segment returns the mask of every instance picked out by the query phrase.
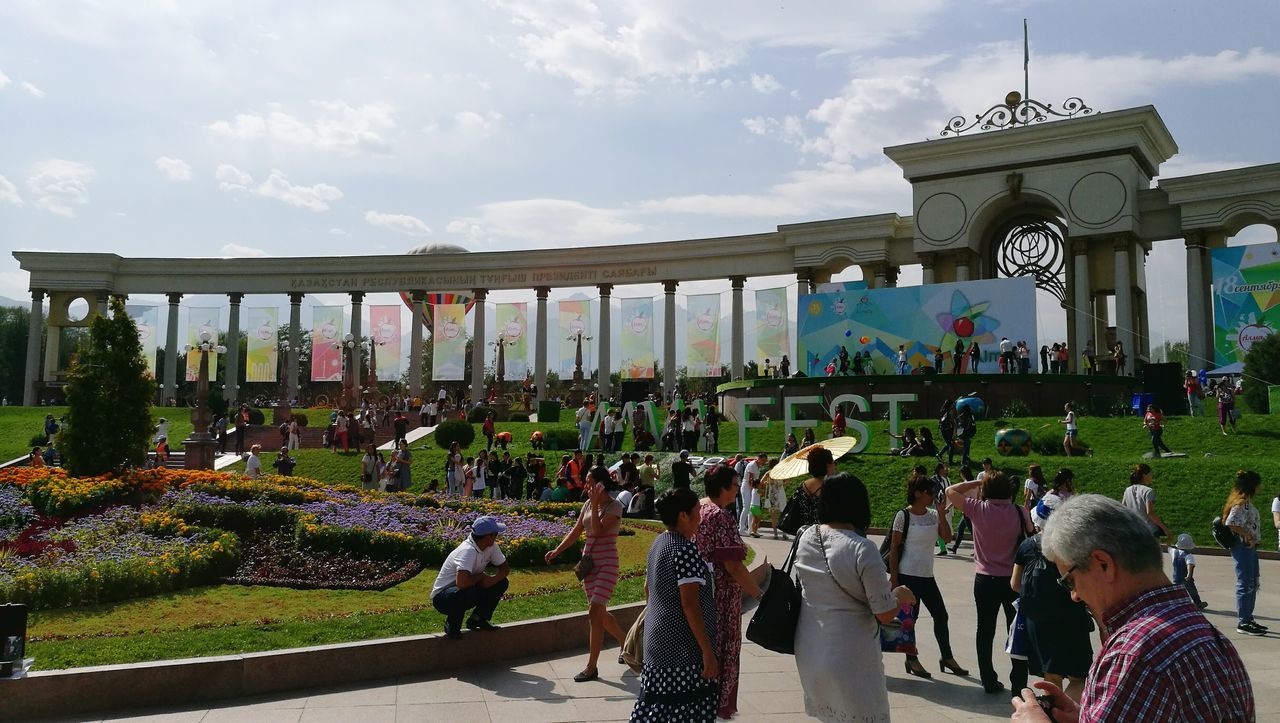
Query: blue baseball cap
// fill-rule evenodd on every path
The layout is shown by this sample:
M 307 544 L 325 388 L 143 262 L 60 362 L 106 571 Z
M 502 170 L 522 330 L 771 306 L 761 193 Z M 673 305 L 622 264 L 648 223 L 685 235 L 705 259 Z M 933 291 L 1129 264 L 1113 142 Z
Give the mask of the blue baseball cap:
M 506 525 L 499 522 L 494 518 L 486 515 L 477 518 L 472 525 L 472 534 L 477 537 L 482 537 L 497 533 L 501 533 L 506 530 Z

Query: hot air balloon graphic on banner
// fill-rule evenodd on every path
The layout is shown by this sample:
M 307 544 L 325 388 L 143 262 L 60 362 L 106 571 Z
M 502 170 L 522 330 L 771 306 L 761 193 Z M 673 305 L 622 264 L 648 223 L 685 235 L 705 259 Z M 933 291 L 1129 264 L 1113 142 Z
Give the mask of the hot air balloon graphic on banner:
M 474 300 L 472 296 L 459 292 L 429 292 L 424 295 L 424 301 L 419 304 L 415 304 L 409 292 L 400 292 L 400 296 L 403 302 L 410 310 L 418 321 L 423 324 L 428 331 L 433 330 L 434 306 L 441 304 L 463 304 L 467 313 L 474 307 Z

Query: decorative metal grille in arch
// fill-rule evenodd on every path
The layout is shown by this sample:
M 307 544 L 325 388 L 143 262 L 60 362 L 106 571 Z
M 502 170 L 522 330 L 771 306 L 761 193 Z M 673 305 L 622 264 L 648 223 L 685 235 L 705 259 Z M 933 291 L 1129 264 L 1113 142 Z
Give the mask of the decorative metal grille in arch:
M 1037 287 L 1051 293 L 1063 304 L 1066 300 L 1065 266 L 1066 262 L 1065 234 L 1062 225 L 1055 220 L 1031 216 L 1017 218 L 1005 225 L 992 244 L 992 258 L 997 277 L 1015 277 L 1030 276 L 1034 278 Z

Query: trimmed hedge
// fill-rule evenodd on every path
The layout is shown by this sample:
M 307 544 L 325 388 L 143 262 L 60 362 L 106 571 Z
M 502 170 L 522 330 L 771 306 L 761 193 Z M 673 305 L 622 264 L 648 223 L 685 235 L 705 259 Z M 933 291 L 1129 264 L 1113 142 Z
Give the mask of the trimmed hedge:
M 544 444 L 547 449 L 566 451 L 572 451 L 577 449 L 579 439 L 577 431 L 559 428 L 553 428 L 544 431 Z
M 475 424 L 482 423 L 490 413 L 495 413 L 495 411 L 492 407 L 486 406 L 479 406 L 472 409 L 468 414 L 467 421 Z
M 453 442 L 458 442 L 459 446 L 464 450 L 471 446 L 476 437 L 476 432 L 471 423 L 457 419 L 445 421 L 438 425 L 432 435 L 437 446 L 443 449 L 448 450 Z

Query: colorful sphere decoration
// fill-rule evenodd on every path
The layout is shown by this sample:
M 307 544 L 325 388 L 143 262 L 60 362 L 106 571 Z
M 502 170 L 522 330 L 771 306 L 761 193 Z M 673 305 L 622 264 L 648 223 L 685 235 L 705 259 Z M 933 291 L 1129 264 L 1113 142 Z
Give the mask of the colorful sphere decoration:
M 963 397 L 956 400 L 955 406 L 958 411 L 965 408 L 970 409 L 975 419 L 982 418 L 985 413 L 985 402 L 981 399 L 977 397 Z
M 998 453 L 1003 456 L 1028 456 L 1031 451 L 1032 435 L 1028 430 L 1016 428 L 998 430 L 995 434 L 995 445 Z
M 859 338 L 859 342 L 862 344 L 867 344 L 871 341 L 870 337 L 864 336 L 863 336 Z

